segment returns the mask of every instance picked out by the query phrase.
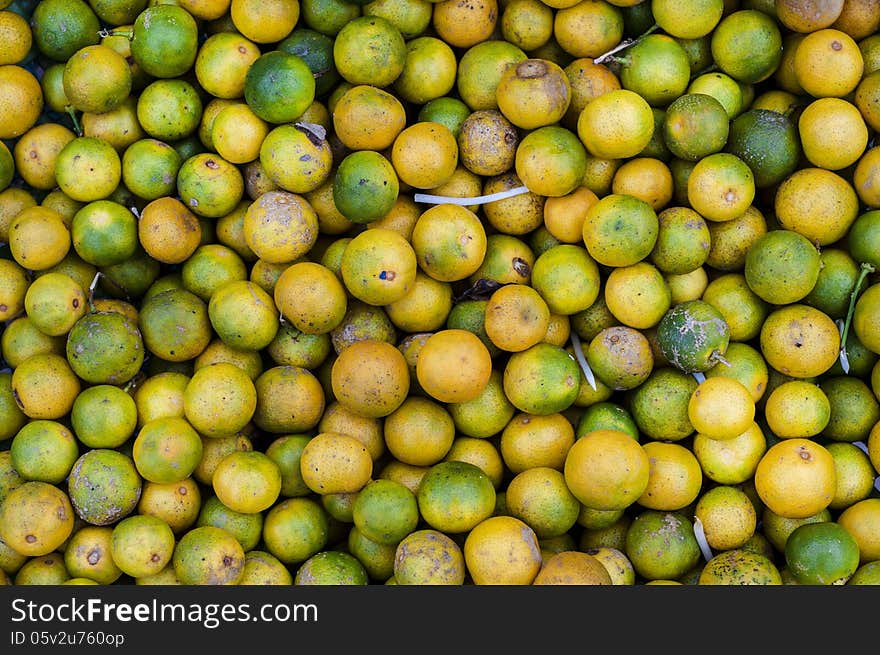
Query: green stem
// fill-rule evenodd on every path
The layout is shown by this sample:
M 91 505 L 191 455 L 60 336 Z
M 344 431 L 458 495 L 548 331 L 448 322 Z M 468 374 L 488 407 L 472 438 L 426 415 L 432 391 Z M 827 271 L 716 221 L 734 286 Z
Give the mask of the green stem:
M 73 106 L 69 105 L 65 105 L 65 110 L 71 120 L 73 124 L 74 131 L 79 137 L 83 136 L 83 131 L 80 123 L 76 115 L 76 111 Z
M 106 38 L 112 36 L 122 36 L 130 40 L 133 38 L 133 29 L 101 29 L 98 34 L 101 39 Z
M 840 353 L 841 361 L 845 368 L 848 373 L 848 368 L 846 350 L 846 344 L 856 304 L 863 283 L 869 274 L 873 273 L 877 269 L 869 263 L 862 262 L 860 266 L 860 275 L 850 295 L 850 301 L 846 317 L 841 334 L 841 340 Z

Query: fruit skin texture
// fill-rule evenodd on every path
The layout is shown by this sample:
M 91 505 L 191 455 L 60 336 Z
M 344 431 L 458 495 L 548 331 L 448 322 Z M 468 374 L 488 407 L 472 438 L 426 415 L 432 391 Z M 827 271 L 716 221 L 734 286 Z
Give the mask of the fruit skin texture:
M 807 523 L 797 527 L 789 536 L 785 546 L 784 555 L 789 570 L 800 584 L 817 585 L 844 585 L 859 567 L 859 549 L 854 537 L 843 527 L 833 522 Z
M 660 349 L 664 356 L 671 364 L 687 373 L 706 371 L 717 363 L 726 351 L 730 341 L 729 328 L 722 314 L 710 304 L 700 299 L 681 303 L 670 309 L 658 324 L 657 338 Z

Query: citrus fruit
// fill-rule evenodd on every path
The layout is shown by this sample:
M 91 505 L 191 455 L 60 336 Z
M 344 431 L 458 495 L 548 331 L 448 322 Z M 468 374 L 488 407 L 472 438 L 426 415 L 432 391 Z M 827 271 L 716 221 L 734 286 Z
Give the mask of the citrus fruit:
M 757 189 L 769 188 L 781 182 L 789 175 L 795 172 L 802 149 L 797 127 L 790 117 L 769 109 L 757 108 L 750 108 L 731 121 L 726 147 L 729 151 L 744 161 L 754 172 L 755 185 Z
M 647 489 L 650 464 L 648 456 L 640 444 L 627 433 L 612 429 L 599 429 L 587 433 L 575 441 L 567 453 L 563 471 L 568 487 L 583 505 L 596 509 L 624 509 L 636 501 Z
M 721 360 L 728 347 L 730 340 L 730 331 L 722 313 L 712 305 L 702 299 L 677 304 L 668 310 L 657 324 L 657 343 L 663 355 L 672 365 L 687 373 L 706 371 Z
M 100 43 L 100 20 L 91 5 L 83 0 L 49 0 L 45 2 L 39 2 L 34 6 L 30 21 L 33 34 L 33 42 L 39 52 L 56 62 L 66 62 L 73 53 L 85 46 Z
M 799 584 L 818 585 L 844 585 L 859 567 L 859 546 L 854 537 L 842 526 L 836 522 L 824 521 L 799 526 L 792 531 L 785 544 L 784 554 L 787 567 Z
M 489 516 L 475 525 L 467 535 L 464 541 L 463 552 L 467 570 L 476 585 L 500 584 L 532 584 L 541 570 L 542 559 L 537 536 L 529 526 L 519 519 L 509 516 Z
M 733 11 L 722 17 L 709 37 L 712 56 L 716 64 L 721 70 L 740 82 L 750 84 L 755 84 L 770 78 L 778 67 L 782 57 L 782 33 L 778 23 L 769 15 L 756 9 L 745 8 Z
M 206 525 L 194 528 L 186 532 L 175 546 L 172 557 L 172 564 L 181 583 L 191 585 L 230 585 L 237 584 L 243 574 L 245 557 L 244 551 L 237 539 L 229 532 L 221 528 Z
M 804 380 L 789 380 L 775 387 L 766 398 L 764 413 L 769 428 L 780 438 L 802 437 L 807 438 L 815 436 L 824 430 L 831 418 L 831 403 L 820 386 Z
M 578 136 L 591 156 L 603 159 L 618 159 L 637 156 L 650 141 L 654 131 L 654 115 L 647 100 L 632 90 L 622 88 L 612 90 L 593 99 L 581 112 L 578 118 L 576 129 Z
M 652 14 L 660 27 L 671 36 L 683 39 L 695 39 L 708 35 L 721 19 L 724 8 L 723 0 L 703 0 L 683 7 L 670 0 L 652 0 L 651 5 Z
M 413 531 L 399 542 L 395 549 L 393 564 L 393 577 L 397 585 L 460 585 L 464 583 L 466 572 L 466 565 L 461 547 L 452 538 L 441 531 L 429 528 L 424 528 Z
M 802 39 L 794 53 L 792 65 L 795 77 L 805 92 L 816 98 L 835 97 L 842 97 L 855 90 L 862 77 L 864 66 L 863 57 L 856 41 L 846 33 L 830 27 L 811 31 Z
M 750 551 L 741 547 L 720 552 L 708 560 L 701 570 L 698 579 L 698 585 L 779 585 L 783 584 L 782 574 L 772 559 L 762 554 Z
M 173 531 L 167 524 L 155 517 L 147 515 L 133 515 L 123 519 L 112 528 L 109 547 L 112 559 L 122 572 L 134 578 L 140 578 L 156 574 L 165 568 L 171 561 L 175 543 Z
M 55 485 L 39 481 L 26 481 L 8 493 L 0 510 L 0 538 L 16 552 L 29 557 L 46 555 L 56 550 L 71 536 L 74 526 L 74 513 L 67 495 Z
M 754 477 L 756 490 L 762 502 L 775 513 L 786 518 L 801 519 L 814 515 L 828 507 L 836 492 L 836 473 L 833 457 L 825 447 L 814 441 L 803 438 L 790 438 L 778 442 L 769 447 L 759 462 Z
M 652 251 L 659 233 L 659 222 L 657 214 L 651 206 L 645 201 L 630 195 L 612 193 L 601 198 L 587 210 L 582 230 L 583 240 L 591 257 L 599 264 L 616 267 L 632 265 L 645 259 Z
M 665 109 L 665 118 L 662 124 L 662 136 L 669 150 L 675 157 L 695 162 L 707 155 L 720 151 L 726 145 L 730 128 L 729 118 L 722 104 L 715 97 L 702 93 L 683 93 L 670 102 Z
M 245 37 L 259 44 L 278 43 L 287 37 L 297 24 L 300 17 L 300 2 L 288 3 L 277 0 L 256 3 L 251 0 L 231 0 L 228 4 L 230 18 L 234 28 Z
M 422 478 L 416 494 L 419 512 L 430 527 L 449 534 L 470 532 L 477 525 L 492 515 L 495 506 L 496 494 L 494 486 L 486 473 L 476 465 L 468 462 L 452 460 L 446 460 L 432 465 Z
M 696 431 L 708 437 L 721 440 L 735 438 L 751 426 L 756 416 L 755 402 L 750 391 L 736 379 L 719 376 L 707 378 L 698 384 L 688 403 L 688 416 Z
M 635 515 L 625 533 L 624 551 L 631 562 L 637 574 L 646 580 L 674 580 L 696 565 L 701 555 L 701 551 L 694 533 L 694 528 L 683 512 L 673 512 L 645 509 Z
M 387 416 L 400 406 L 406 397 L 410 386 L 410 373 L 406 360 L 400 350 L 390 343 L 369 339 L 365 339 L 351 344 L 342 351 L 332 364 L 331 375 L 332 387 L 336 400 L 358 414 L 375 417 Z
M 719 485 L 709 489 L 700 495 L 694 509 L 695 518 L 700 520 L 705 538 L 710 548 L 717 550 L 729 550 L 743 547 L 754 534 L 757 526 L 757 514 L 754 506 L 746 493 L 735 486 Z
M 507 119 L 517 127 L 528 130 L 551 125 L 560 121 L 567 111 L 571 98 L 571 89 L 569 79 L 560 65 L 550 60 L 539 58 L 529 58 L 505 69 L 499 78 L 495 93 L 498 108 Z
M 563 51 L 575 57 L 592 59 L 598 57 L 618 44 L 624 36 L 625 21 L 623 12 L 620 7 L 608 2 L 583 4 L 569 0 L 551 0 L 547 5 L 556 10 L 553 25 L 553 34 Z
M 44 98 L 40 82 L 30 71 L 23 67 L 15 64 L 0 65 L 0 88 L 3 92 L 3 100 L 0 106 L 4 114 L 4 118 L 0 124 L 0 138 L 7 139 L 12 139 L 22 135 L 35 125 L 44 106 Z
M 246 73 L 244 85 L 244 98 L 248 105 L 256 115 L 271 124 L 281 124 L 295 121 L 311 104 L 315 98 L 315 79 L 307 63 L 297 55 L 281 50 L 272 50 L 262 54 L 251 64 Z
M 696 500 L 700 493 L 703 482 L 703 473 L 699 462 L 691 450 L 680 444 L 657 441 L 649 441 L 642 446 L 648 456 L 649 464 L 648 484 L 644 492 L 636 501 L 640 506 L 649 509 L 669 511 L 681 510 Z
M 665 107 L 685 92 L 690 80 L 690 64 L 684 48 L 670 34 L 658 33 L 651 33 L 639 39 L 627 49 L 620 67 L 619 79 L 623 88 L 637 93 L 653 107 Z
M 830 369 L 839 356 L 840 344 L 840 335 L 836 325 L 830 317 L 819 310 L 801 303 L 795 303 L 774 308 L 764 321 L 759 337 L 760 349 L 769 366 L 786 375 L 799 378 L 809 378 L 821 374 Z
M 403 72 L 407 56 L 407 47 L 403 35 L 395 24 L 380 16 L 368 16 L 364 15 L 350 20 L 335 36 L 333 47 L 333 57 L 334 63 L 341 77 L 351 84 L 367 84 L 381 88 L 390 86 Z
M 514 165 L 517 175 L 532 193 L 548 197 L 559 197 L 569 194 L 581 185 L 586 169 L 587 155 L 582 143 L 574 132 L 558 125 L 542 125 L 523 137 L 517 147 Z
M 765 302 L 775 305 L 786 305 L 800 301 L 812 290 L 818 278 L 821 262 L 819 251 L 808 238 L 799 232 L 787 229 L 776 229 L 758 237 L 747 253 L 743 273 L 750 289 Z
M 199 38 L 199 32 L 196 20 L 186 9 L 177 5 L 151 5 L 138 14 L 132 25 L 131 52 L 132 57 L 142 70 L 155 78 L 167 79 L 179 77 L 191 69 L 197 57 Z
M 384 479 L 370 481 L 358 494 L 353 505 L 353 523 L 363 535 L 379 544 L 396 545 L 416 528 L 419 517 L 418 505 L 415 494 L 400 482 Z

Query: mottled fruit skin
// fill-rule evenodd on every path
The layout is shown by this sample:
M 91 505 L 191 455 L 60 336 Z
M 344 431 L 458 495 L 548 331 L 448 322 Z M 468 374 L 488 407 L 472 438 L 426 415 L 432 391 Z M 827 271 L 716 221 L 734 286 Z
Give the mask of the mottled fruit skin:
M 658 324 L 657 337 L 659 347 L 663 355 L 671 364 L 687 373 L 704 372 L 720 361 L 727 349 L 730 339 L 729 328 L 722 314 L 710 304 L 700 300 L 682 302 L 669 310 Z
M 141 368 L 145 355 L 143 339 L 136 323 L 118 312 L 92 312 L 79 319 L 72 328 L 68 336 L 66 347 L 67 358 L 74 372 L 85 381 L 95 384 L 108 384 L 121 385 L 131 380 Z
M 109 449 L 93 449 L 81 455 L 72 468 L 68 480 L 68 492 L 73 508 L 81 519 L 93 525 L 103 526 L 112 524 L 130 514 L 135 508 L 140 498 L 142 490 L 142 480 L 131 457 L 121 452 Z
M 698 579 L 698 585 L 782 585 L 781 575 L 775 564 L 765 556 L 757 553 L 741 549 L 732 549 L 717 554 L 705 564 Z

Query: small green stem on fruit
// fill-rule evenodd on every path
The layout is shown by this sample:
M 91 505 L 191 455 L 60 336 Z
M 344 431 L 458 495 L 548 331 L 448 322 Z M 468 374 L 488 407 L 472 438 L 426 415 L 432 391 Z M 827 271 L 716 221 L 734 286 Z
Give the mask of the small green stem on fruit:
M 75 108 L 71 105 L 66 105 L 65 110 L 68 115 L 73 123 L 73 127 L 75 134 L 79 137 L 83 136 L 83 131 L 80 123 L 77 117 Z
M 133 29 L 124 30 L 126 29 L 101 29 L 98 33 L 100 38 L 106 38 L 112 36 L 122 36 L 130 40 L 133 38 Z
M 575 331 L 571 331 L 571 339 L 575 356 L 588 382 L 593 390 L 597 390 L 595 378 L 593 373 L 584 355 L 579 337 Z
M 854 287 L 850 295 L 850 301 L 847 313 L 846 319 L 841 330 L 840 339 L 840 360 L 845 373 L 848 373 L 849 367 L 846 351 L 846 344 L 850 327 L 852 320 L 856 303 L 863 283 L 869 274 L 875 272 L 875 267 L 871 264 L 863 261 L 860 266 L 860 274 Z
M 614 54 L 631 46 L 640 41 L 650 34 L 659 29 L 659 26 L 655 23 L 642 34 L 635 38 L 628 38 L 621 41 L 617 46 L 593 59 L 593 64 L 600 64 L 608 60 L 623 64 L 628 60 L 613 57 Z

